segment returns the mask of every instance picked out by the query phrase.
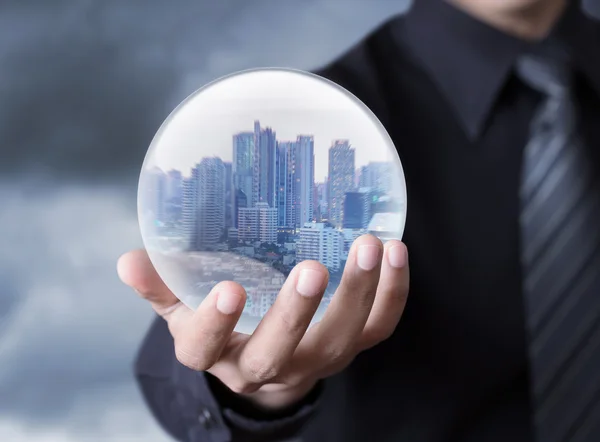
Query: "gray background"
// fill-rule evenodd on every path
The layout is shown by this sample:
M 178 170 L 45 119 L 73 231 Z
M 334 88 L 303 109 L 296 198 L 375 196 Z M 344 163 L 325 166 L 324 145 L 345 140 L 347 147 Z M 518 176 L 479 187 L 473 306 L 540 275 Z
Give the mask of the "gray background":
M 141 245 L 137 224 L 135 194 L 139 170 L 148 144 L 165 117 L 186 96 L 205 83 L 235 70 L 272 65 L 311 69 L 334 57 L 387 17 L 405 8 L 405 1 L 258 0 L 180 1 L 116 0 L 2 1 L 0 7 L 0 336 L 0 441 L 20 442 L 155 441 L 169 440 L 149 415 L 132 380 L 131 362 L 151 318 L 151 309 L 119 282 L 114 267 L 119 254 Z
M 215 78 L 240 69 L 274 65 L 312 69 L 334 57 L 388 17 L 407 8 L 406 0 L 218 0 L 153 2 L 146 0 L 3 0 L 0 9 L 0 440 L 13 442 L 164 441 L 168 439 L 149 415 L 133 382 L 130 365 L 151 317 L 151 310 L 116 279 L 115 261 L 122 252 L 141 246 L 136 217 L 135 193 L 139 169 L 151 138 L 169 112 L 192 91 Z M 598 2 L 589 1 L 591 8 L 600 13 Z

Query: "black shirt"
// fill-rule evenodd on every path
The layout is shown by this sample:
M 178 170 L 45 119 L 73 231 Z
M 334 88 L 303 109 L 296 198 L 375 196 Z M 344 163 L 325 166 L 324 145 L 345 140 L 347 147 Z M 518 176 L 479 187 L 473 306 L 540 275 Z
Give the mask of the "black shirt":
M 408 188 L 408 216 L 404 240 L 408 246 L 411 265 L 411 294 L 402 320 L 391 338 L 361 355 L 343 372 L 329 379 L 289 416 L 270 419 L 245 412 L 214 380 L 178 365 L 173 355 L 173 344 L 163 320 L 157 319 L 142 348 L 137 367 L 141 387 L 153 412 L 170 433 L 185 441 L 274 440 L 300 432 L 306 442 L 339 442 L 392 441 L 427 442 L 532 441 L 524 310 L 519 259 L 518 193 L 523 149 L 527 141 L 529 126 L 540 97 L 512 74 L 517 56 L 532 49 L 533 44 L 514 38 L 476 20 L 440 0 L 417 0 L 409 13 L 387 21 L 339 59 L 317 72 L 352 91 L 378 116 L 393 139 L 403 164 Z M 568 45 L 575 61 L 577 103 L 586 138 L 596 164 L 600 164 L 600 27 L 575 6 L 571 6 L 551 35 Z

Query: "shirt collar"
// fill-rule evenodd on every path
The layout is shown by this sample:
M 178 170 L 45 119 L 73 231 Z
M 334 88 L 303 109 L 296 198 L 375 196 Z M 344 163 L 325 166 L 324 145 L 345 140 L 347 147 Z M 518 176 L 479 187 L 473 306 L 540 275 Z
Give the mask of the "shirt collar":
M 582 74 L 600 97 L 600 56 L 597 49 L 600 45 L 600 22 L 591 18 L 579 7 L 579 2 L 573 2 L 555 28 L 552 34 L 566 45 L 572 58 L 575 70 Z
M 511 73 L 518 56 L 531 48 L 531 43 L 509 35 L 474 18 L 443 0 L 416 0 L 404 20 L 405 26 L 393 27 L 394 38 L 410 50 L 450 102 L 469 136 L 474 139 L 480 134 L 498 96 Z M 572 3 L 552 33 L 559 35 L 573 52 L 573 58 L 577 66 L 600 93 L 600 57 L 592 53 L 597 45 L 590 41 L 600 42 L 599 26 L 585 16 L 576 2 Z

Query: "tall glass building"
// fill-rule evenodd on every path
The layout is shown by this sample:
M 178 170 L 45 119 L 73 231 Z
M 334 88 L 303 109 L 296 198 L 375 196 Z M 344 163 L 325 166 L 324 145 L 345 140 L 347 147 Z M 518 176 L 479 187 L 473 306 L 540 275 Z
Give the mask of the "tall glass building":
M 345 194 L 354 190 L 355 162 L 355 150 L 351 148 L 348 140 L 335 140 L 329 150 L 329 173 L 328 200 L 329 222 L 337 227 L 341 227 L 343 220 L 343 206 Z

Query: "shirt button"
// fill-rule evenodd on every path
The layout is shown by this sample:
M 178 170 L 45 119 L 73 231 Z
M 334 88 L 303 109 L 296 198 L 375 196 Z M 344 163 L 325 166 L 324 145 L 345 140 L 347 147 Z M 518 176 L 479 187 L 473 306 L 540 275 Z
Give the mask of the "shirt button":
M 210 412 L 207 408 L 203 408 L 200 412 L 199 416 L 198 417 L 199 422 L 203 427 L 208 428 L 211 424 L 213 420 L 212 414 Z

